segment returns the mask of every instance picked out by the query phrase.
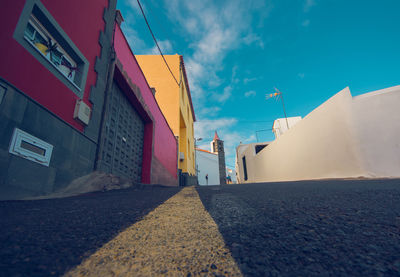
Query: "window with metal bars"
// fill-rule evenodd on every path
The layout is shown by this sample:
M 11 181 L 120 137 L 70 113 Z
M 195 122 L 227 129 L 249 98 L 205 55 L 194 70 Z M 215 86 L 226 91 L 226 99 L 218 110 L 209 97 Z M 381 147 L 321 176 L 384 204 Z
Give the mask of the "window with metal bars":
M 79 71 L 77 62 L 73 60 L 54 38 L 39 21 L 34 15 L 31 15 L 24 33 L 24 38 L 38 51 L 48 60 L 50 61 L 52 65 L 56 68 L 65 76 L 76 85 L 78 81 L 78 75 Z
M 13 37 L 17 41 L 43 65 L 59 79 L 79 97 L 83 97 L 83 93 L 89 68 L 89 62 L 53 17 L 40 0 L 31 0 L 26 2 L 17 24 Z

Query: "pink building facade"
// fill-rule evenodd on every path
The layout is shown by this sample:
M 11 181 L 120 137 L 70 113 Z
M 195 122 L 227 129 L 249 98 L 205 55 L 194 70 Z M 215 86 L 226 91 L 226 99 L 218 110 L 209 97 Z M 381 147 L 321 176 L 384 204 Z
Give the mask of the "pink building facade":
M 117 11 L 117 23 L 115 27 L 114 39 L 115 59 L 113 82 L 127 98 L 132 106 L 143 120 L 144 124 L 143 152 L 142 175 L 142 183 L 170 185 L 174 186 L 178 184 L 177 173 L 177 141 L 158 105 L 152 90 L 149 86 L 140 68 L 120 27 L 122 18 Z
M 20 0 L 16 1 L 2 1 L 0 12 L 0 20 L 2 27 L 0 34 L 0 192 L 0 199 L 14 199 L 29 196 L 48 194 L 63 188 L 76 178 L 89 174 L 95 169 L 95 164 L 107 73 L 116 11 L 116 0 L 63 0 L 59 1 L 45 0 Z
M 130 180 L 134 183 L 171 185 L 178 185 L 177 174 L 177 142 L 157 104 L 151 90 L 140 69 L 119 26 L 122 20 L 120 13 L 116 11 L 116 0 L 20 0 L 5 2 L 0 11 L 1 26 L 0 39 L 0 200 L 21 198 L 49 194 L 63 189 L 76 179 L 96 171 L 110 173 Z

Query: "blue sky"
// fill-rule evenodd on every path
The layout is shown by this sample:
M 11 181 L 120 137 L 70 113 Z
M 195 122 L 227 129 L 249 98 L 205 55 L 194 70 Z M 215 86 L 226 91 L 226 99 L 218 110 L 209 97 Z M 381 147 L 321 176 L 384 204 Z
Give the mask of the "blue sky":
M 164 54 L 180 54 L 184 56 L 195 111 L 198 122 L 195 123 L 195 137 L 204 138 L 199 147 L 209 150 L 209 141 L 213 138 L 215 129 L 225 144 L 228 166 L 234 166 L 236 146 L 241 142 L 245 143 L 256 142 L 256 130 L 259 141 L 271 141 L 274 137 L 270 130 L 274 119 L 283 117 L 282 104 L 273 99 L 265 100 L 265 95 L 276 87 L 283 93 L 288 116 L 304 116 L 342 89 L 348 86 L 353 96 L 400 84 L 400 18 L 398 14 L 400 1 L 340 0 L 222 0 L 215 1 L 169 0 L 141 0 L 147 17 Z M 156 48 L 135 0 L 118 0 L 118 6 L 125 20 L 123 30 L 135 54 L 157 54 Z

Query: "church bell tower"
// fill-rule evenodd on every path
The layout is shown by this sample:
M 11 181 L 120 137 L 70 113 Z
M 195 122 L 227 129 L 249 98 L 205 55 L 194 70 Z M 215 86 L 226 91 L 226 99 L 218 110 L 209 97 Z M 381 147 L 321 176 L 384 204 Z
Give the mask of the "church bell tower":
M 212 146 L 212 152 L 218 154 L 219 174 L 220 185 L 221 184 L 226 184 L 226 169 L 225 160 L 224 143 L 218 136 L 217 131 L 215 131 L 215 135 L 213 141 L 211 142 Z

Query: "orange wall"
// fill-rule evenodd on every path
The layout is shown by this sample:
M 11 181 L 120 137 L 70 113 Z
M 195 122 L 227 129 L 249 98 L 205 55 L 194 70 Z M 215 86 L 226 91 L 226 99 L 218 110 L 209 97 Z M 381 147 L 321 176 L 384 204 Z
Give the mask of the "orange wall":
M 181 56 L 177 54 L 175 55 L 166 55 L 164 56 L 172 72 L 179 84 L 177 84 L 160 55 L 137 55 L 136 58 L 150 86 L 156 88 L 156 99 L 175 136 L 179 136 L 179 152 L 183 152 L 185 157 L 183 161 L 179 161 L 178 167 L 184 172 L 195 175 L 194 135 L 193 124 L 194 120 L 191 106 L 191 102 L 189 90 L 184 80 L 185 76 L 181 62 Z
M 171 75 L 161 56 L 159 55 L 137 55 L 136 58 L 150 86 L 156 88 L 156 99 L 162 111 L 175 135 L 179 136 L 179 93 L 178 95 L 179 87 Z M 164 56 L 166 59 L 175 77 L 179 81 L 179 72 L 180 62 L 179 55 L 174 55 L 170 56 Z

